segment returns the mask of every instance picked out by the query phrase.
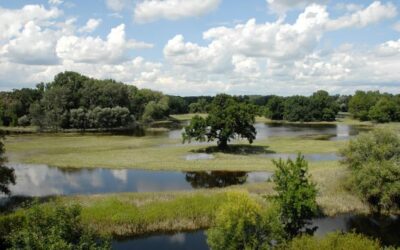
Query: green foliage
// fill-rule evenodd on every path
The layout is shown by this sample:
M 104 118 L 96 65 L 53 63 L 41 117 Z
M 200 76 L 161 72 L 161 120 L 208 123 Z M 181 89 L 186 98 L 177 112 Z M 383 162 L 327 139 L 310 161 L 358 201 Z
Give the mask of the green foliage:
M 349 110 L 355 118 L 365 121 L 370 120 L 381 123 L 385 122 L 396 121 L 400 121 L 400 105 L 399 96 L 395 96 L 390 94 L 384 93 L 382 94 L 377 91 L 372 92 L 372 91 L 365 92 L 363 91 L 357 91 L 355 95 L 350 99 L 349 104 Z
M 386 129 L 377 129 L 371 132 L 362 134 L 350 141 L 346 147 L 341 150 L 343 158 L 342 163 L 346 164 L 351 171 L 351 176 L 349 179 L 350 188 L 363 200 L 369 203 L 372 209 L 378 212 L 382 210 L 398 209 L 400 206 L 400 136 L 394 131 Z
M 342 163 L 346 164 L 352 170 L 357 170 L 362 168 L 366 164 L 373 162 L 378 162 L 378 163 L 391 160 L 398 161 L 400 160 L 400 137 L 397 132 L 389 129 L 379 128 L 367 133 L 363 133 L 359 135 L 354 139 L 350 140 L 346 147 L 342 148 L 340 151 L 340 153 L 343 157 Z
M 84 250 L 109 249 L 108 243 L 100 238 L 100 240 L 81 223 L 80 215 L 81 211 L 80 207 L 76 205 L 68 206 L 64 206 L 56 203 L 51 206 L 42 206 L 35 203 L 24 215 L 23 220 L 19 227 L 13 229 L 8 238 L 12 249 L 35 249 L 39 250 L 52 249 L 79 249 Z
M 289 159 L 286 161 L 281 160 L 277 161 L 273 161 L 277 169 L 273 177 L 277 194 L 276 199 L 280 207 L 281 212 L 280 217 L 288 237 L 291 238 L 299 234 L 304 227 L 309 224 L 309 220 L 316 214 L 317 210 L 316 196 L 317 192 L 316 185 L 309 180 L 310 177 L 308 173 L 308 165 L 303 156 L 299 154 L 295 161 Z
M 312 120 L 311 111 L 312 113 L 310 99 L 306 97 L 302 96 L 291 96 L 293 97 L 288 97 L 285 102 L 284 115 L 284 119 L 290 121 L 303 121 L 307 122 Z
M 169 113 L 169 109 L 168 102 L 169 102 L 168 97 L 162 97 L 158 102 L 152 101 L 149 102 L 145 107 L 142 119 L 146 122 L 150 122 L 155 120 L 159 120 L 168 117 Z
M 189 112 L 192 113 L 204 113 L 208 112 L 209 108 L 209 104 L 205 98 L 200 98 L 196 101 L 198 102 L 191 103 L 189 106 Z
M 308 122 L 311 121 L 334 121 L 337 114 L 339 110 L 339 106 L 334 97 L 330 96 L 328 92 L 320 90 L 314 93 L 311 97 L 299 96 L 293 96 L 285 98 L 283 97 L 274 96 L 269 99 L 266 107 L 266 111 L 265 116 L 270 119 L 277 120 L 300 121 Z
M 278 218 L 277 210 L 272 208 L 263 211 L 260 205 L 249 197 L 247 193 L 230 193 L 228 197 L 228 201 L 218 210 L 214 224 L 207 232 L 207 241 L 212 250 L 229 250 L 252 249 L 271 249 L 272 245 L 282 241 L 283 230 Z
M 251 144 L 253 142 L 256 136 L 256 131 L 253 125 L 255 121 L 256 108 L 252 105 L 238 102 L 229 95 L 221 94 L 215 97 L 210 106 L 210 110 L 208 115 L 205 119 L 198 116 L 194 117 L 183 133 L 183 141 L 189 141 L 193 138 L 200 141 L 214 141 L 216 138 L 219 148 L 226 148 L 229 141 L 237 136 L 242 138 L 246 138 Z
M 7 162 L 7 158 L 5 156 L 5 151 L 3 142 L 4 138 L 3 132 L 1 130 L 0 133 L 0 193 L 10 194 L 10 191 L 8 187 L 11 184 L 15 184 L 15 179 L 14 169 L 6 167 L 5 164 Z
M 187 106 L 183 98 L 179 97 L 171 97 L 171 100 L 160 92 L 146 89 L 138 89 L 134 86 L 130 86 L 113 80 L 98 80 L 90 78 L 75 72 L 69 72 L 67 71 L 56 75 L 53 81 L 45 85 L 40 83 L 36 89 L 27 89 L 15 90 L 11 92 L 0 92 L 0 124 L 7 126 L 16 126 L 21 117 L 24 122 L 27 115 L 32 124 L 37 126 L 41 129 L 54 130 L 73 128 L 78 128 L 83 130 L 87 128 L 102 128 L 117 127 L 124 126 L 125 122 L 120 123 L 117 121 L 105 121 L 97 122 L 92 120 L 90 121 L 88 116 L 96 109 L 102 109 L 96 113 L 108 119 L 132 120 L 129 118 L 120 117 L 134 117 L 138 119 L 142 118 L 146 109 L 145 120 L 162 119 L 169 115 L 171 106 L 174 112 L 187 112 Z M 125 114 L 127 109 L 129 115 Z M 110 114 L 115 112 L 119 114 Z
M 322 238 L 319 238 L 310 236 L 306 236 L 296 237 L 281 249 L 290 250 L 352 250 L 378 250 L 382 249 L 379 241 L 370 239 L 365 236 L 359 234 L 351 233 L 344 233 L 346 234 L 336 232 L 327 235 Z
M 400 163 L 395 161 L 383 161 L 381 162 L 371 162 L 367 163 L 361 168 L 353 173 L 350 178 L 350 186 L 362 199 L 370 204 L 372 208 L 379 212 L 382 210 L 390 211 L 392 209 L 400 209 Z
M 18 119 L 18 125 L 21 126 L 25 127 L 30 125 L 30 120 L 28 116 L 26 115 L 24 115 L 19 118 Z
M 370 91 L 366 92 L 362 91 L 356 91 L 355 95 L 350 99 L 349 104 L 349 112 L 352 113 L 355 118 L 362 120 L 369 120 L 368 113 L 371 107 L 373 107 L 377 101 L 380 95 L 381 94 L 377 91 Z
M 321 90 L 314 93 L 313 94 L 310 98 L 311 112 L 312 120 L 314 120 L 321 121 L 319 120 L 328 121 L 334 121 L 337 113 L 338 113 L 339 108 L 336 102 L 335 101 L 334 97 L 330 96 L 328 92 Z
M 285 105 L 284 106 L 285 100 L 283 97 L 273 96 L 273 97 L 269 99 L 266 108 L 267 106 L 267 112 L 266 117 L 271 119 L 274 120 L 282 120 L 283 118 L 284 111 Z
M 385 97 L 381 97 L 378 101 L 369 111 L 369 118 L 374 121 L 382 123 L 387 122 L 400 120 L 400 105 L 397 105 L 393 98 Z
M 189 112 L 188 104 L 184 98 L 177 96 L 168 96 L 169 102 L 168 104 L 169 108 L 170 114 L 184 114 Z

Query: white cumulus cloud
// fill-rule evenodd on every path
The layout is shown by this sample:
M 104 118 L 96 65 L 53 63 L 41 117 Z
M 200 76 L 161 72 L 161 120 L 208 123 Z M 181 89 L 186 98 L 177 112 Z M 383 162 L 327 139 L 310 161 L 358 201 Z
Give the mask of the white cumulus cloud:
M 65 60 L 70 60 L 75 62 L 106 63 L 117 63 L 126 59 L 126 52 L 130 49 L 147 48 L 151 48 L 153 45 L 146 43 L 133 40 L 126 40 L 125 25 L 122 24 L 112 29 L 108 35 L 106 40 L 104 40 L 99 37 L 94 37 L 90 36 L 84 37 L 79 37 L 74 35 L 61 37 L 57 43 L 56 52 L 59 57 Z
M 79 29 L 79 32 L 86 33 L 90 33 L 96 30 L 99 25 L 101 24 L 102 20 L 100 19 L 91 19 L 93 18 L 89 19 L 85 25 Z
M 200 16 L 210 12 L 216 9 L 222 0 L 145 0 L 136 4 L 134 11 L 134 20 L 139 23 L 143 23 L 155 21 L 161 19 L 175 20 L 187 17 L 196 16 Z
M 47 9 L 40 5 L 27 5 L 20 9 L 5 9 L 0 7 L 0 42 L 4 39 L 8 39 L 18 35 L 27 22 L 34 21 L 38 24 L 46 24 L 50 20 L 59 17 L 62 13 L 62 11 L 56 8 Z
M 357 11 L 349 15 L 346 15 L 339 18 L 331 21 L 327 26 L 331 29 L 339 29 L 351 27 L 364 27 L 372 23 L 375 23 L 385 19 L 389 19 L 395 17 L 397 14 L 397 8 L 393 4 L 389 2 L 383 5 L 380 1 L 375 1 L 366 8 Z

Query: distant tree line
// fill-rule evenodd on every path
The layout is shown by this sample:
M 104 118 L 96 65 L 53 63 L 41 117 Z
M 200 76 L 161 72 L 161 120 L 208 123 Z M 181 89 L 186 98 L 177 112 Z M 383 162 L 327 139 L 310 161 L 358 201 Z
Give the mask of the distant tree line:
M 383 123 L 383 122 L 400 121 L 400 95 L 394 95 L 386 93 L 381 93 L 378 91 L 370 91 L 366 92 L 362 91 L 357 91 L 354 96 L 350 99 L 349 104 L 349 110 L 355 118 L 365 121 L 370 120 Z
M 6 92 L 0 92 L 0 126 L 23 126 L 34 125 L 47 129 L 63 129 L 74 128 L 78 129 L 128 127 L 137 121 L 148 122 L 164 119 L 171 114 L 200 113 L 208 113 L 212 110 L 213 96 L 193 96 L 185 97 L 166 95 L 160 92 L 147 89 L 139 89 L 135 86 L 125 84 L 111 80 L 99 80 L 88 77 L 75 72 L 64 72 L 56 75 L 53 81 L 47 84 L 41 83 L 34 88 L 24 88 Z M 257 114 L 262 114 L 273 120 L 304 121 L 333 121 L 339 112 L 350 112 L 356 119 L 380 122 L 400 121 L 400 95 L 395 95 L 373 91 L 357 91 L 354 96 L 346 95 L 330 95 L 327 91 L 320 90 L 309 96 L 295 96 L 285 97 L 270 95 L 266 96 L 258 95 L 232 96 L 236 102 L 250 104 L 257 108 Z
M 266 107 L 265 116 L 273 120 L 302 121 L 306 122 L 313 121 L 334 121 L 336 116 L 340 109 L 340 105 L 334 96 L 330 96 L 328 92 L 320 90 L 314 93 L 309 97 L 301 96 L 296 96 L 284 97 L 274 96 L 268 100 Z
M 107 128 L 126 127 L 131 125 L 138 120 L 146 122 L 166 118 L 172 113 L 187 113 L 188 109 L 184 98 L 164 95 L 160 92 L 147 89 L 142 89 L 111 80 L 99 80 L 87 77 L 75 72 L 64 72 L 55 76 L 54 81 L 46 84 L 40 83 L 33 89 L 27 88 L 0 93 L 0 125 L 7 126 L 21 126 L 36 125 L 42 128 L 55 130 L 73 128 L 81 129 L 94 128 Z

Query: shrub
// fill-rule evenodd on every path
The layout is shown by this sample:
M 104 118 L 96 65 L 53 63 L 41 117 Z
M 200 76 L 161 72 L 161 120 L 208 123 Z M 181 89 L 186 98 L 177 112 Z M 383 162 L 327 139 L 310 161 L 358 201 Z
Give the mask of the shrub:
M 380 243 L 376 240 L 370 239 L 362 235 L 353 233 L 345 233 L 345 234 L 336 232 L 329 234 L 322 238 L 313 237 L 309 236 L 303 236 L 295 238 L 285 246 L 281 249 L 290 250 L 352 250 L 377 250 L 381 249 Z
M 20 116 L 22 117 L 18 118 L 18 125 L 21 126 L 25 127 L 30 125 L 30 120 L 28 116 L 27 115 L 23 115 L 25 116 Z
M 359 135 L 356 139 L 351 140 L 347 146 L 340 151 L 344 158 L 342 163 L 347 165 L 351 171 L 349 182 L 350 188 L 363 200 L 367 202 L 374 211 L 381 212 L 382 209 L 387 210 L 399 208 L 400 204 L 400 137 L 395 131 L 384 129 L 377 129 L 371 132 Z
M 289 238 L 296 236 L 306 225 L 310 224 L 309 220 L 317 213 L 316 193 L 317 194 L 316 184 L 309 182 L 308 165 L 303 156 L 299 154 L 295 161 L 288 159 L 286 162 L 280 159 L 279 161 L 273 161 L 277 169 L 273 177 L 277 194 L 276 199 L 280 207 L 280 219 Z
M 264 212 L 259 204 L 253 200 L 245 193 L 232 193 L 229 194 L 227 203 L 221 206 L 217 213 L 214 225 L 207 232 L 207 241 L 210 247 L 214 250 L 261 249 L 268 249 L 274 244 L 281 242 L 283 231 L 281 224 L 278 219 L 278 214 L 276 209 L 270 208 Z
M 109 249 L 109 243 L 103 240 L 96 238 L 94 234 L 89 231 L 81 222 L 80 217 L 80 207 L 76 205 L 69 206 L 69 207 L 58 204 L 54 206 L 42 206 L 36 203 L 31 208 L 26 211 L 22 222 L 19 227 L 14 227 L 8 239 L 12 249 L 35 249 L 39 250 L 52 249 L 62 249 L 66 250 L 73 249 L 89 250 L 104 249 Z
M 342 163 L 348 165 L 352 169 L 358 169 L 362 167 L 365 163 L 376 162 L 380 162 L 390 160 L 400 160 L 400 137 L 395 131 L 387 129 L 379 128 L 381 129 L 376 129 L 368 133 L 363 133 L 359 135 L 354 139 L 350 140 L 346 147 L 342 148 L 340 151 L 341 156 L 343 156 Z

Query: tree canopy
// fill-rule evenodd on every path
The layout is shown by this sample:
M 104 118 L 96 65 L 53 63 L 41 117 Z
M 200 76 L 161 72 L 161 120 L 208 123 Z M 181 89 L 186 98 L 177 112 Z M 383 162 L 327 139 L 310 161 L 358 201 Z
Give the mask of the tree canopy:
M 343 157 L 342 163 L 349 167 L 351 174 L 349 180 L 350 187 L 359 197 L 370 205 L 372 210 L 379 212 L 383 209 L 387 211 L 400 208 L 400 137 L 397 132 L 389 129 L 377 129 L 371 132 L 360 134 L 357 138 L 350 140 L 347 146 L 342 149 L 341 153 Z
M 350 99 L 349 104 L 349 110 L 355 118 L 359 119 L 363 121 L 371 120 L 377 122 L 384 123 L 382 122 L 400 121 L 400 95 L 395 95 L 384 93 L 383 94 L 378 91 L 370 91 L 366 92 L 362 91 L 357 91 L 354 96 Z
M 256 131 L 253 125 L 255 121 L 256 109 L 254 106 L 246 103 L 240 103 L 230 96 L 225 94 L 218 94 L 213 100 L 210 106 L 210 110 L 207 117 L 205 118 L 198 116 L 193 117 L 189 125 L 185 127 L 183 134 L 183 140 L 189 142 L 193 139 L 200 141 L 212 141 L 217 140 L 218 146 L 219 148 L 223 149 L 227 147 L 228 142 L 236 137 L 245 138 L 251 143 L 256 139 Z
M 269 99 L 266 105 L 266 109 L 265 116 L 273 120 L 302 121 L 306 122 L 311 121 L 334 121 L 339 109 L 339 104 L 336 99 L 337 97 L 330 96 L 328 92 L 321 90 L 314 93 L 310 97 L 295 95 L 297 96 L 283 97 L 274 96 Z
M 280 208 L 280 219 L 289 238 L 294 237 L 299 234 L 302 229 L 310 223 L 310 221 L 317 211 L 316 197 L 317 193 L 316 185 L 309 180 L 310 177 L 308 173 L 308 165 L 303 156 L 299 155 L 293 162 L 290 158 L 286 162 L 281 159 L 273 162 L 277 169 L 274 174 L 273 179 L 277 193 L 276 199 Z

